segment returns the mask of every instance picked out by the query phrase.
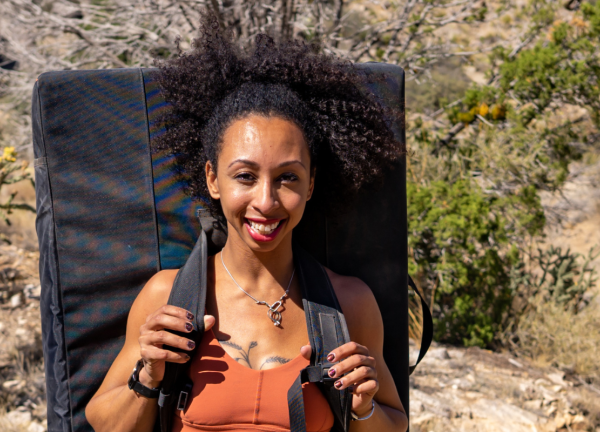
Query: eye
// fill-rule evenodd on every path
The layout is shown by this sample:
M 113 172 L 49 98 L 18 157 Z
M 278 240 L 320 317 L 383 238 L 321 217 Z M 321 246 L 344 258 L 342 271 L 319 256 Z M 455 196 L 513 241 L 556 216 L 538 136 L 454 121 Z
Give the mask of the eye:
M 235 179 L 244 182 L 250 182 L 254 180 L 254 176 L 250 173 L 246 172 L 243 172 L 238 174 L 233 178 Z
M 284 174 L 283 174 L 279 177 L 281 181 L 285 183 L 289 182 L 293 182 L 298 180 L 298 178 L 295 174 L 291 173 L 286 173 Z

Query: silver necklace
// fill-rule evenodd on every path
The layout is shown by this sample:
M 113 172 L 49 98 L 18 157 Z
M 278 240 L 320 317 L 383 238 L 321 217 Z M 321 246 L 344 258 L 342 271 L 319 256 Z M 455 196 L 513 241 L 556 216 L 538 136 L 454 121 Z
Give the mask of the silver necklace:
M 292 280 L 295 272 L 295 268 L 294 268 L 287 288 L 284 294 L 280 298 L 279 300 L 275 302 L 271 305 L 267 302 L 258 300 L 255 298 L 241 287 L 234 278 L 224 263 L 223 258 L 223 254 L 221 251 L 221 258 L 222 264 L 225 269 L 233 281 L 238 287 L 242 291 L 251 298 L 258 304 L 264 305 L 268 307 L 269 309 L 267 313 L 269 317 L 273 322 L 275 326 L 279 326 L 281 323 L 281 313 L 277 310 L 283 305 L 283 299 L 288 295 Z

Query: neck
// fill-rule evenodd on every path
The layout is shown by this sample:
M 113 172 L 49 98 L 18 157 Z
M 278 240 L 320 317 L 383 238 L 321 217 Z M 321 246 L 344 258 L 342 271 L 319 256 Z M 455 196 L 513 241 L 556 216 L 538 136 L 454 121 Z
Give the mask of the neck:
M 276 294 L 281 295 L 288 286 L 294 268 L 292 248 L 292 232 L 288 233 L 274 250 L 266 252 L 257 252 L 251 249 L 241 239 L 233 227 L 229 226 L 229 233 L 227 241 L 221 253 L 225 265 L 237 283 L 254 296 L 260 296 L 271 297 Z M 220 264 L 220 258 L 216 261 Z

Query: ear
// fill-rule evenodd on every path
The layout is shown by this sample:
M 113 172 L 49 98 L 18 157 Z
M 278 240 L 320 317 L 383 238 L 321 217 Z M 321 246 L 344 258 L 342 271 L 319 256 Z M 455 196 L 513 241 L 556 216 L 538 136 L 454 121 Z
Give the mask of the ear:
M 311 174 L 310 178 L 309 189 L 307 197 L 307 201 L 310 200 L 314 191 L 315 181 L 316 171 L 316 167 L 311 169 Z
M 213 199 L 220 199 L 220 194 L 219 190 L 217 177 L 216 170 L 214 170 L 211 162 L 207 161 L 205 166 L 206 178 L 207 186 L 209 193 Z

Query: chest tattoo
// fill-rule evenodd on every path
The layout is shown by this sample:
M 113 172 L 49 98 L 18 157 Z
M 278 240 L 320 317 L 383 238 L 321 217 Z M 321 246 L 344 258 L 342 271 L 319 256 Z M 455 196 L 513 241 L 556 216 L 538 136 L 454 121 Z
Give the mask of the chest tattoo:
M 238 352 L 237 356 L 233 357 L 238 363 L 245 363 L 250 369 L 255 369 L 252 365 L 250 358 L 250 350 L 258 346 L 258 342 L 254 341 L 250 342 L 247 350 L 244 349 L 239 345 L 229 340 L 217 340 L 220 344 L 236 349 Z M 265 359 L 258 370 L 261 370 L 266 364 L 273 363 L 285 364 L 291 360 L 280 356 L 270 356 Z

